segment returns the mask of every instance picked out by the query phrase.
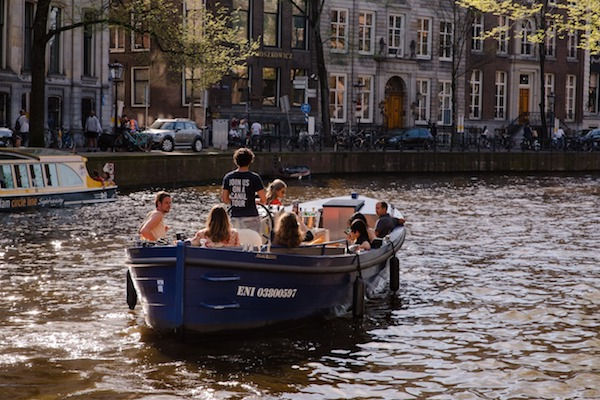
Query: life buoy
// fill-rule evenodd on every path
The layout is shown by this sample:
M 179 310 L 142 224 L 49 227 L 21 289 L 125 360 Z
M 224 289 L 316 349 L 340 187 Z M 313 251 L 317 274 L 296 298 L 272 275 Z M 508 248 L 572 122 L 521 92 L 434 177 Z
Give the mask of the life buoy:
M 353 286 L 353 317 L 362 317 L 364 313 L 365 303 L 364 299 L 365 291 L 365 286 L 362 277 L 357 276 Z
M 391 291 L 394 292 L 398 291 L 399 287 L 400 274 L 399 265 L 399 260 L 396 256 L 392 256 L 389 261 L 389 270 L 390 278 L 389 282 Z
M 137 303 L 137 295 L 130 272 L 128 269 L 126 276 L 126 280 L 127 282 L 126 286 L 127 290 L 126 289 L 126 294 L 127 304 L 132 311 L 135 307 Z

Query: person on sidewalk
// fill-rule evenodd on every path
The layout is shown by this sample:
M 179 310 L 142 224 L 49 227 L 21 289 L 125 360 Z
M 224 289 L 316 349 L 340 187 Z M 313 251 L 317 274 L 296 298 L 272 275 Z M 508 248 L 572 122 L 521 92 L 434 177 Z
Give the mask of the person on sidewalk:
M 170 210 L 172 203 L 172 199 L 170 194 L 161 190 L 155 196 L 155 209 L 147 214 L 144 221 L 140 227 L 139 232 L 141 239 L 151 241 L 156 241 L 165 237 L 169 228 L 164 222 L 164 217 Z
M 29 147 L 29 121 L 27 117 L 25 109 L 21 109 L 20 114 L 15 124 L 15 132 L 18 132 L 18 136 L 13 143 L 14 147 L 18 147 L 19 139 L 20 137 L 20 144 L 25 147 Z
M 256 173 L 249 170 L 250 165 L 254 159 L 254 154 L 249 148 L 240 148 L 233 154 L 233 159 L 237 169 L 226 174 L 223 179 L 222 186 L 222 201 L 226 204 L 231 205 L 231 221 L 233 226 L 238 229 L 251 229 L 257 232 L 260 232 L 261 223 L 256 205 L 255 197 L 258 195 L 260 204 L 266 204 L 266 196 L 263 182 L 260 176 Z
M 88 150 L 95 150 L 97 147 L 97 141 L 99 134 L 103 131 L 99 120 L 95 114 L 95 111 L 92 110 L 86 120 L 85 127 L 85 131 L 86 145 L 88 148 Z

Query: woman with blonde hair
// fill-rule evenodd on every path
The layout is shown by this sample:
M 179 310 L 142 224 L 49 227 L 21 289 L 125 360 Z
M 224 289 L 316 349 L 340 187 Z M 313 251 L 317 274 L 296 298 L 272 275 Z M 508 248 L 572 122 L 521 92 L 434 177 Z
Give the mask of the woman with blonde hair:
M 302 241 L 303 236 L 300 229 L 296 215 L 289 212 L 287 212 L 282 215 L 280 219 L 278 220 L 274 238 L 274 244 L 285 247 L 298 247 Z
M 239 234 L 236 229 L 233 229 L 226 211 L 224 207 L 217 205 L 211 209 L 208 215 L 205 229 L 199 230 L 191 241 L 191 245 L 198 246 L 204 242 L 207 247 L 231 247 L 240 246 Z
M 267 205 L 282 205 L 281 199 L 285 196 L 287 185 L 282 179 L 276 179 L 272 182 L 271 182 L 267 188 L 266 195 L 267 201 Z

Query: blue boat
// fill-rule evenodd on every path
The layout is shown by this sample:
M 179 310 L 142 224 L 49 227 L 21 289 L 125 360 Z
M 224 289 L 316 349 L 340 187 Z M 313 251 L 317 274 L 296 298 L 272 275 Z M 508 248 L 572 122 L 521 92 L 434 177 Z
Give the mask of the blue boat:
M 128 302 L 131 309 L 140 298 L 147 325 L 158 331 L 190 331 L 198 333 L 210 333 L 250 329 L 322 315 L 339 315 L 350 312 L 361 316 L 365 299 L 382 290 L 389 284 L 393 290 L 397 290 L 399 275 L 396 253 L 402 246 L 405 236 L 405 228 L 401 223 L 381 241 L 379 248 L 353 253 L 344 238 L 348 218 L 356 211 L 364 213 L 371 225 L 376 221 L 375 208 L 376 200 L 360 196 L 323 199 L 299 204 L 302 209 L 315 211 L 311 216 L 315 231 L 323 238 L 324 242 L 293 248 L 276 248 L 268 243 L 253 248 L 248 242 L 237 248 L 210 248 L 191 246 L 181 241 L 172 246 L 140 245 L 128 249 Z M 265 220 L 272 221 L 273 214 L 286 209 L 271 209 Z M 403 218 L 399 211 L 392 209 L 390 215 Z

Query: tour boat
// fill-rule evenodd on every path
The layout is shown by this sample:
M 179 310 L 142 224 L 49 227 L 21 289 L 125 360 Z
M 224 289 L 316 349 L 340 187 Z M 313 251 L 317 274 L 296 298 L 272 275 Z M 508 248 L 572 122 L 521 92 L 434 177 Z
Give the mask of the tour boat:
M 112 179 L 112 170 L 111 165 L 105 165 L 103 174 L 108 178 L 103 180 L 99 175 L 94 179 L 89 175 L 86 166 L 87 159 L 81 156 L 52 149 L 38 148 L 1 148 L 0 153 L 0 211 L 14 211 L 31 208 L 54 207 L 115 201 L 117 188 Z
M 392 207 L 389 215 L 398 218 L 398 225 L 384 238 L 379 240 L 380 247 L 355 253 L 344 238 L 348 219 L 354 212 L 363 212 L 372 227 L 376 220 L 375 208 L 376 200 L 354 194 L 350 196 L 324 199 L 301 203 L 300 208 L 310 211 L 315 233 L 324 242 L 293 248 L 271 246 L 270 239 L 266 234 L 266 243 L 261 245 L 259 233 L 251 231 L 256 237 L 235 248 L 211 248 L 192 246 L 180 239 L 174 246 L 140 242 L 128 249 L 127 299 L 130 309 L 134 308 L 139 297 L 145 315 L 146 323 L 157 331 L 188 331 L 202 334 L 250 329 L 322 315 L 338 315 L 352 311 L 356 315 L 362 315 L 365 299 L 381 291 L 388 283 L 394 292 L 399 287 L 399 265 L 396 253 L 404 242 L 405 232 L 401 213 Z M 263 220 L 269 221 L 269 230 L 277 213 L 288 209 L 271 208 Z M 253 237 L 239 233 L 241 237 Z

